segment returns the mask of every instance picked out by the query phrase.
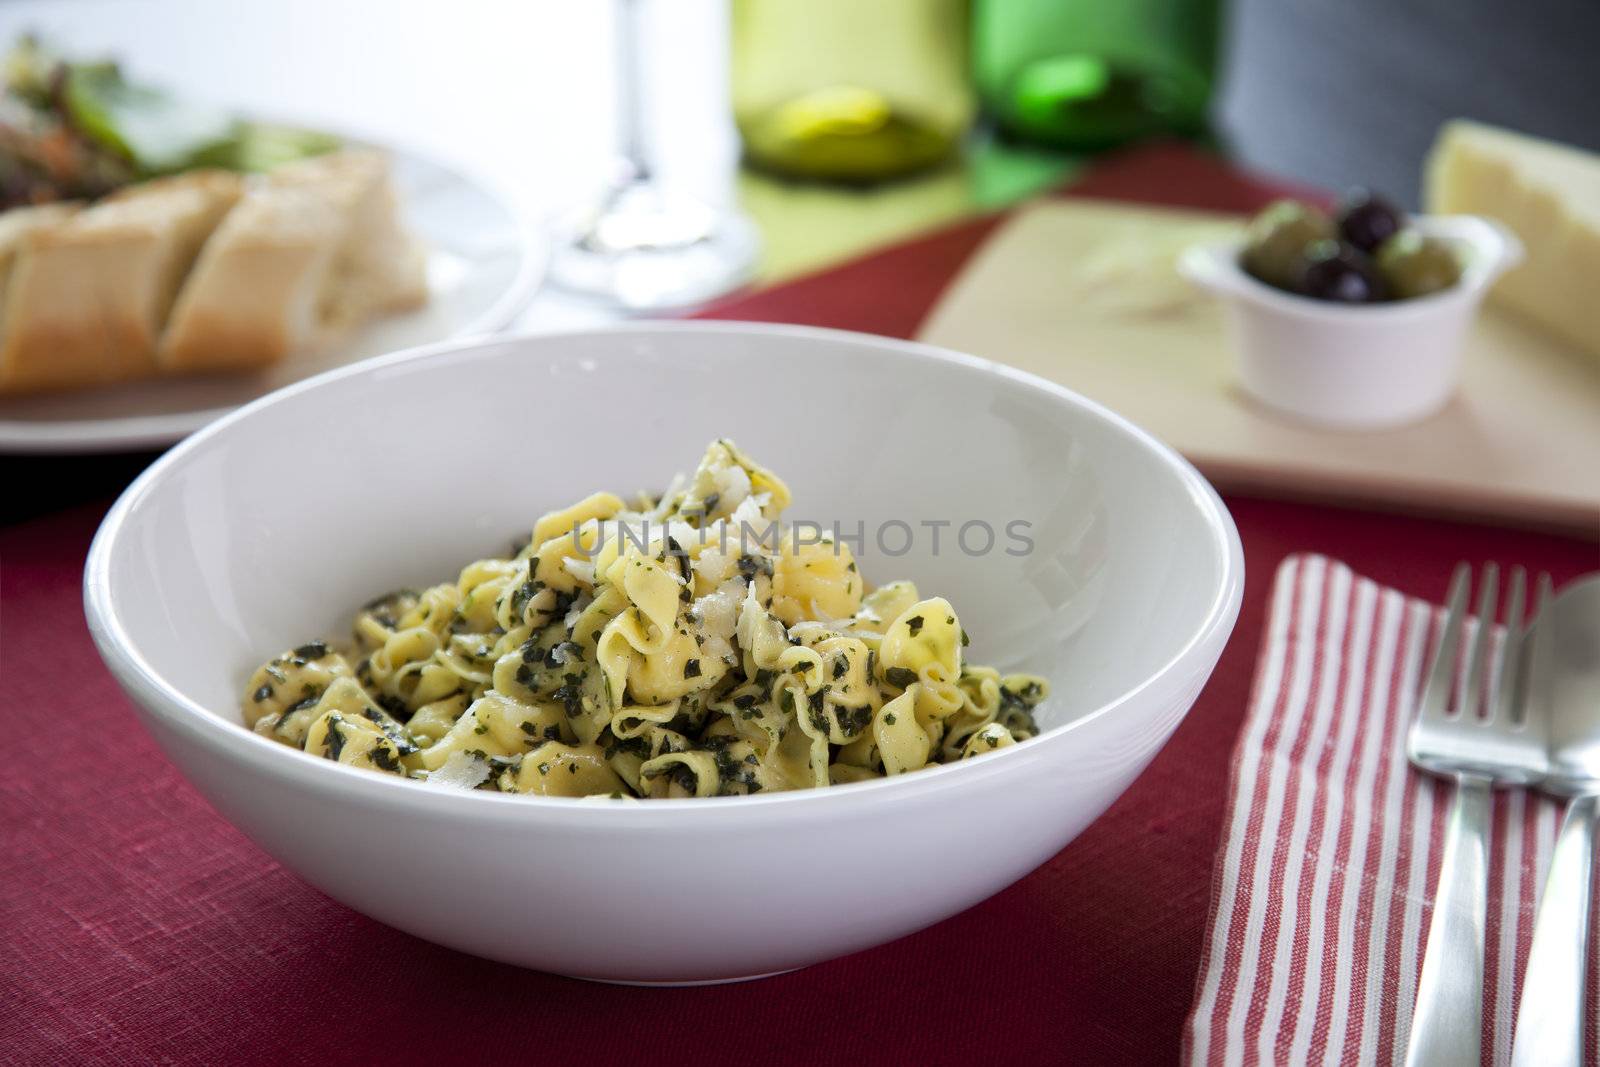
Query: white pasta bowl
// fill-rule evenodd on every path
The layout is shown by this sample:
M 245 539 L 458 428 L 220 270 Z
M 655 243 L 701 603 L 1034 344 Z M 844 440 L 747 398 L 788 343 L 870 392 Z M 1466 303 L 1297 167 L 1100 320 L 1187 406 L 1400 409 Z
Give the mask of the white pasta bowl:
M 154 464 L 112 508 L 91 549 L 84 583 L 88 621 L 101 653 L 163 749 L 206 797 L 265 850 L 331 897 L 398 929 L 481 956 L 583 978 L 648 983 L 724 981 L 783 971 L 887 942 L 972 906 L 1047 861 L 1111 804 L 1174 731 L 1214 667 L 1238 614 L 1244 570 L 1236 528 L 1214 491 L 1185 461 L 1141 430 L 1063 387 L 972 357 L 860 334 L 751 324 L 646 324 L 586 332 L 446 344 L 347 367 L 274 393 L 197 433 Z M 722 435 L 786 479 L 796 499 L 789 515 L 866 534 L 856 558 L 869 581 L 913 578 L 925 594 L 948 597 L 972 638 L 972 660 L 1044 675 L 1053 685 L 1037 738 L 956 764 L 828 789 L 708 799 L 599 801 L 446 790 L 321 760 L 253 733 L 240 723 L 239 695 L 252 669 L 280 649 L 345 630 L 353 607 L 388 588 L 449 578 L 468 560 L 505 552 L 540 514 L 595 491 L 659 488 Z

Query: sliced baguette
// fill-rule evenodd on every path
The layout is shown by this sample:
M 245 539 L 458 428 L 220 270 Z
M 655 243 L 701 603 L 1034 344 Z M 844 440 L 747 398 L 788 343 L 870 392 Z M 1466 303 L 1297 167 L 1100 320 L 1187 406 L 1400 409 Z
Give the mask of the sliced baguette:
M 54 225 L 33 228 L 22 240 L 7 284 L 5 334 L 0 349 L 0 391 L 18 392 L 91 386 L 154 374 L 157 342 L 180 286 L 210 233 L 239 197 L 242 179 L 228 172 L 198 171 L 132 186 Z
M 423 251 L 413 236 L 405 229 L 386 157 L 372 150 L 348 150 L 311 159 L 282 169 L 272 177 L 286 187 L 320 189 L 348 213 L 348 223 L 321 306 L 325 327 L 335 332 L 346 331 L 377 315 L 418 307 L 427 299 Z
M 319 300 L 330 276 L 344 221 L 336 207 L 314 192 L 264 184 L 251 190 L 226 218 L 204 250 L 178 300 L 159 351 L 160 368 L 167 373 L 242 370 L 276 363 L 292 352 L 315 347 L 319 338 Z
M 44 205 L 13 208 L 0 215 L 0 337 L 4 336 L 6 325 L 13 315 L 10 283 L 15 265 L 35 234 L 58 228 L 81 210 L 83 204 L 76 202 L 60 202 Z M 0 390 L 6 376 L 6 367 L 0 363 Z
M 242 369 L 275 363 L 291 353 L 316 349 L 376 314 L 416 305 L 426 298 L 421 255 L 401 225 L 385 159 L 373 151 L 347 150 L 284 166 L 250 189 L 209 241 L 178 300 L 160 349 L 161 368 L 169 373 Z

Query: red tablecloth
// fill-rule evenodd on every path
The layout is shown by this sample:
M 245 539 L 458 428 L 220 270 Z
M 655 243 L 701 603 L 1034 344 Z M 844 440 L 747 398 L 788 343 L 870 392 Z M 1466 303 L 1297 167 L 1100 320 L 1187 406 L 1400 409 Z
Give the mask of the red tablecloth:
M 891 945 L 760 983 L 697 989 L 655 990 L 589 985 L 482 961 L 397 933 L 335 904 L 278 867 L 210 809 L 161 757 L 94 653 L 82 619 L 78 586 L 86 548 L 106 501 L 0 529 L 0 919 L 0 1062 L 308 1063 L 441 1061 L 782 1063 L 870 1057 L 877 1062 L 1172 1063 L 1198 965 L 1230 750 L 1245 709 L 1270 577 L 1282 556 L 1298 549 L 1330 554 L 1381 582 L 1437 597 L 1457 559 L 1517 561 L 1567 577 L 1600 564 L 1595 545 L 1522 532 L 1238 498 L 1229 500 L 1244 539 L 1249 581 L 1236 636 L 1196 707 L 1144 776 L 1080 839 L 1022 882 L 966 913 Z M 907 336 L 994 220 L 978 220 L 826 273 L 722 305 L 715 316 L 815 323 Z M 1182 149 L 1136 152 L 1102 168 L 1074 192 L 1248 211 L 1274 191 Z

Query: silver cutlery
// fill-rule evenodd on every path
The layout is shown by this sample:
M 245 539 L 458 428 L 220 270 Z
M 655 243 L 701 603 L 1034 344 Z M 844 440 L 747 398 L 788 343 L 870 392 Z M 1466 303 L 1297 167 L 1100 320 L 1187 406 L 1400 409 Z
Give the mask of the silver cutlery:
M 1570 798 L 1540 899 L 1518 1012 L 1512 1055 L 1512 1067 L 1575 1067 L 1583 1061 L 1585 987 L 1593 850 L 1600 790 L 1600 575 L 1566 587 L 1539 625 L 1550 630 L 1537 639 L 1531 670 L 1531 711 L 1541 705 L 1545 714 L 1549 767 L 1540 787 L 1549 793 Z
M 1464 1067 L 1480 1063 L 1483 967 L 1487 901 L 1487 864 L 1491 790 L 1495 784 L 1525 785 L 1541 777 L 1548 764 L 1541 717 L 1521 715 L 1523 650 L 1532 627 L 1524 625 L 1526 575 L 1520 566 L 1510 572 L 1505 638 L 1497 651 L 1494 692 L 1485 696 L 1485 677 L 1498 594 L 1499 567 L 1491 562 L 1483 568 L 1477 606 L 1477 625 L 1472 636 L 1464 672 L 1458 672 L 1461 640 L 1471 582 L 1471 567 L 1460 565 L 1453 576 L 1442 633 L 1407 740 L 1408 759 L 1421 770 L 1454 781 L 1455 789 L 1444 841 L 1442 862 L 1405 1058 L 1406 1067 Z M 1549 596 L 1549 577 L 1540 576 L 1540 611 Z

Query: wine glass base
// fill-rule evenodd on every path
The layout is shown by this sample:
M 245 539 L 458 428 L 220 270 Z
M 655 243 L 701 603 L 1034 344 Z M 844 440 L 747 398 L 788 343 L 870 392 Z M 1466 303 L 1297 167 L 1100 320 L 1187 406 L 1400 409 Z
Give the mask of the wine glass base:
M 553 245 L 548 277 L 553 286 L 627 311 L 653 311 L 686 308 L 706 302 L 740 287 L 752 277 L 760 242 L 753 225 L 736 211 L 717 211 L 696 200 L 667 192 L 647 181 L 633 181 L 616 188 L 597 205 L 562 219 L 552 230 Z

